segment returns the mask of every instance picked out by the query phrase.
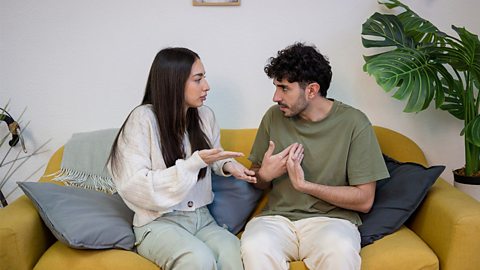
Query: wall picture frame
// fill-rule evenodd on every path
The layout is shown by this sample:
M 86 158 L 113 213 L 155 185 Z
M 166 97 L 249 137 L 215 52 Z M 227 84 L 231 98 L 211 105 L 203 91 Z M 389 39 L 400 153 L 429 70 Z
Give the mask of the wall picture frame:
M 240 0 L 192 0 L 192 5 L 195 6 L 240 6 Z

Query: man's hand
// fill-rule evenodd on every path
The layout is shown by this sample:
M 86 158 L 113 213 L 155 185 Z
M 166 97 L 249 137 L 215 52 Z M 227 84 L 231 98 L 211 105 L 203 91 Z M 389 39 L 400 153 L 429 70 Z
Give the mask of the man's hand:
M 226 162 L 223 166 L 223 171 L 229 173 L 231 173 L 235 178 L 243 180 L 250 183 L 256 183 L 257 181 L 256 177 L 255 176 L 255 172 L 246 168 L 241 164 L 237 162 L 233 161 L 231 162 Z
M 275 178 L 279 177 L 287 172 L 286 164 L 288 156 L 290 150 L 294 144 L 289 146 L 277 154 L 276 155 L 272 155 L 275 149 L 275 145 L 273 141 L 269 141 L 269 146 L 267 150 L 264 155 L 263 161 L 261 167 L 258 172 L 258 176 L 265 182 L 271 182 Z
M 304 172 L 302 166 L 301 168 L 301 163 L 303 159 L 304 155 L 304 150 L 303 145 L 299 144 L 294 144 L 290 149 L 288 156 L 287 163 L 286 165 L 288 174 L 293 187 L 297 190 L 302 192 L 306 182 L 304 178 Z

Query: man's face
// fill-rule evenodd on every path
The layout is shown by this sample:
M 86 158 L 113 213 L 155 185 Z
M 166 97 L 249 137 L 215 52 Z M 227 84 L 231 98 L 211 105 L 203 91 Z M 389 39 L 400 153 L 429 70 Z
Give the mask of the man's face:
M 274 79 L 273 83 L 276 87 L 275 92 L 273 97 L 273 101 L 279 105 L 279 109 L 283 112 L 285 117 L 293 117 L 298 115 L 304 111 L 307 108 L 308 104 L 305 94 L 305 89 L 301 88 L 298 82 L 291 83 L 284 79 L 280 80 Z

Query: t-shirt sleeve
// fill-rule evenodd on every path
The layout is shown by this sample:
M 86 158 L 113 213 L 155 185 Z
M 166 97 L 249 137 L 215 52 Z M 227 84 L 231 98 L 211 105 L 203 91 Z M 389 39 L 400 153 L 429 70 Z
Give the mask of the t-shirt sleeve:
M 268 147 L 270 139 L 269 129 L 269 125 L 271 117 L 270 109 L 263 117 L 258 129 L 252 148 L 251 152 L 248 158 L 253 164 L 257 164 L 262 165 L 263 157 Z
M 383 179 L 389 177 L 389 174 L 384 161 L 373 127 L 369 123 L 361 129 L 353 138 L 351 144 L 347 162 L 348 180 L 350 185 L 357 185 L 371 182 Z

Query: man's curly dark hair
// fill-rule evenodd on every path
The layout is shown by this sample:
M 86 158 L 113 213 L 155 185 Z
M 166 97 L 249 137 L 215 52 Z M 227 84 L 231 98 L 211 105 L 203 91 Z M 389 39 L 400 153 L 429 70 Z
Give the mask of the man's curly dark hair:
M 320 85 L 320 95 L 326 97 L 328 88 L 329 88 L 332 76 L 331 66 L 327 58 L 320 53 L 315 46 L 308 46 L 303 43 L 296 43 L 282 50 L 278 51 L 277 57 L 271 57 L 268 64 L 265 66 L 264 70 L 269 78 L 276 79 L 280 81 L 284 79 L 291 83 L 298 82 L 301 87 L 304 88 L 309 84 L 315 82 Z

